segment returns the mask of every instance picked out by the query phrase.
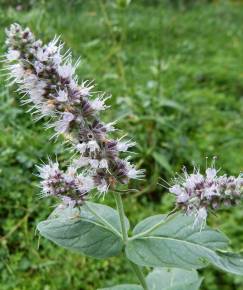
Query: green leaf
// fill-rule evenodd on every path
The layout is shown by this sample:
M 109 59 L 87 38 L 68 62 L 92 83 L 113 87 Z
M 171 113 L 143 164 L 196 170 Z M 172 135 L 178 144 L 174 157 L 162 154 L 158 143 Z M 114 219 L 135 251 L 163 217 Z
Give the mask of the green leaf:
M 190 271 L 188 270 L 173 268 L 156 268 L 147 276 L 146 280 L 150 290 L 198 290 L 201 284 L 202 280 L 198 275 L 197 271 L 193 270 Z
M 124 284 L 122 285 L 118 285 L 113 287 L 98 289 L 99 290 L 143 290 L 143 288 L 141 286 L 133 284 Z
M 159 104 L 160 106 L 169 107 L 180 111 L 183 112 L 185 111 L 184 107 L 177 102 L 172 100 L 165 99 L 161 99 L 160 103 Z
M 202 280 L 198 275 L 197 271 L 193 270 L 186 270 L 174 268 L 156 268 L 147 276 L 146 280 L 149 290 L 198 290 L 201 284 Z M 100 290 L 140 290 L 144 289 L 141 286 L 132 284 L 125 284 L 119 285 L 113 287 L 107 288 L 97 289 Z
M 218 250 L 225 250 L 228 246 L 228 239 L 220 232 L 207 227 L 201 230 L 198 226 L 196 226 L 192 217 L 179 214 L 171 216 L 167 218 L 163 215 L 154 216 L 144 220 L 136 226 L 133 232 L 135 236 L 129 239 L 126 249 L 126 254 L 129 259 L 138 265 L 156 267 L 171 267 L 187 269 L 195 269 L 205 267 L 210 263 L 223 270 L 236 274 L 243 275 L 243 261 L 242 256 L 236 254 L 226 253 Z
M 118 213 L 113 209 L 105 205 L 98 204 L 87 202 L 81 207 L 81 211 L 77 208 L 73 209 L 68 208 L 66 209 L 57 209 L 53 212 L 48 220 L 40 222 L 37 227 L 41 235 L 57 244 L 58 245 L 68 249 L 77 251 L 85 255 L 97 258 L 105 258 L 117 255 L 121 252 L 123 245 L 121 237 L 121 231 Z M 126 219 L 126 223 L 127 231 L 129 228 L 129 223 Z
M 158 162 L 158 163 L 161 167 L 165 169 L 169 172 L 171 173 L 172 171 L 172 169 L 166 157 L 162 154 L 155 152 L 153 152 L 152 155 L 156 162 Z
M 131 0 L 117 0 L 116 2 L 118 7 L 120 8 L 124 8 L 128 6 L 130 4 Z

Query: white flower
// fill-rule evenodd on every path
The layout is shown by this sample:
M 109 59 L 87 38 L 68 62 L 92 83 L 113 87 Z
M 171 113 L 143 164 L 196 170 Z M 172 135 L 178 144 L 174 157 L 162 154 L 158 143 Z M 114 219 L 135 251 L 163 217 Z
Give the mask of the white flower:
M 177 184 L 169 188 L 169 192 L 175 194 L 176 196 L 176 198 L 177 202 L 182 203 L 186 202 L 189 198 L 189 196 L 186 192 L 180 185 Z
M 64 133 L 68 130 L 70 122 L 73 120 L 74 120 L 74 115 L 72 113 L 68 112 L 64 112 L 61 120 L 56 121 L 54 125 L 55 127 L 55 131 L 59 133 Z
M 45 81 L 41 81 L 37 83 L 35 82 L 35 78 L 34 80 L 30 75 L 30 81 L 34 83 L 33 84 L 31 88 L 30 85 L 27 91 L 30 98 L 30 100 L 25 101 L 25 103 L 32 102 L 36 105 L 40 104 L 42 102 L 44 93 L 45 93 L 45 89 L 46 85 Z M 25 90 L 26 85 L 23 85 L 23 89 Z
M 34 74 L 25 74 L 24 77 L 21 88 L 27 92 L 27 94 L 29 90 L 34 89 L 35 89 L 37 85 L 39 89 L 41 86 L 42 88 L 42 82 L 44 83 L 43 81 L 39 81 L 38 77 Z
M 125 163 L 126 169 L 126 176 L 131 179 L 138 179 L 143 177 L 144 175 L 144 170 L 139 169 L 138 171 L 130 162 L 126 161 Z
M 206 171 L 206 177 L 208 181 L 212 181 L 216 176 L 217 174 L 217 170 L 214 168 L 208 168 Z
M 65 173 L 63 176 L 63 177 L 65 181 L 65 182 L 70 183 L 74 181 L 75 180 L 73 175 L 69 174 L 70 173 Z
M 74 72 L 74 69 L 70 63 L 68 64 L 58 66 L 58 71 L 59 75 L 63 78 L 71 78 Z
M 77 171 L 77 170 L 74 166 L 70 165 L 72 166 L 69 166 L 67 170 L 67 174 L 74 177 Z
M 47 180 L 45 180 L 41 182 L 42 188 L 42 193 L 44 196 L 53 195 L 54 195 L 54 193 L 50 187 Z
M 196 174 L 192 174 L 187 177 L 185 184 L 186 188 L 187 186 L 188 188 L 193 190 L 197 184 L 201 183 L 201 181 L 202 183 L 204 179 L 202 175 L 198 173 Z
M 63 118 L 62 119 L 67 122 L 72 122 L 70 121 L 74 120 L 74 118 L 75 118 L 73 114 L 69 112 L 64 112 L 63 114 Z
M 79 88 L 76 80 L 72 79 L 71 79 L 69 84 L 69 88 L 72 90 L 79 90 Z
M 174 194 L 178 196 L 184 193 L 184 191 L 181 187 L 180 185 L 176 184 L 177 185 L 173 185 L 173 186 L 169 188 L 169 192 Z
M 106 100 L 110 97 L 104 98 L 103 97 L 103 96 L 90 101 L 90 104 L 93 110 L 97 111 L 101 111 L 106 109 L 107 108 L 109 107 L 105 105 Z
M 41 105 L 37 107 L 41 113 L 41 116 L 49 116 L 53 115 L 55 108 L 55 106 L 51 103 L 44 103 L 44 102 L 40 104 Z M 50 126 L 53 127 L 53 125 Z M 54 124 L 55 126 L 55 123 Z
M 68 101 L 68 96 L 67 92 L 63 90 L 59 90 L 58 93 L 58 95 L 56 99 L 58 99 L 56 100 L 60 102 L 64 102 Z
M 62 57 L 61 56 L 59 53 L 57 53 L 53 55 L 52 59 L 53 63 L 57 66 L 60 65 L 61 61 L 62 61 Z
M 37 87 L 38 88 L 34 88 L 30 90 L 29 91 L 29 95 L 31 102 L 33 102 L 35 105 L 40 104 L 43 98 L 43 96 L 45 92 L 45 90 Z
M 90 166 L 95 169 L 97 169 L 99 166 L 99 161 L 96 159 L 90 159 L 89 162 Z
M 97 190 L 103 194 L 107 192 L 109 187 L 107 183 L 104 179 L 102 179 L 100 184 L 97 186 Z
M 112 122 L 110 123 L 104 125 L 104 126 L 107 131 L 108 132 L 112 132 L 116 130 L 114 126 L 116 122 Z
M 101 159 L 99 163 L 99 168 L 101 168 L 108 169 L 109 165 L 108 167 L 108 163 L 106 159 Z
M 134 179 L 138 178 L 139 173 L 138 170 L 134 169 L 136 168 L 131 168 L 128 172 L 127 176 L 132 179 Z
M 48 43 L 46 47 L 45 47 L 48 54 L 50 55 L 54 55 L 59 49 L 56 44 L 57 44 L 58 38 L 54 38 L 51 42 Z
M 87 143 L 87 148 L 89 148 L 90 152 L 95 152 L 97 149 L 97 152 L 100 148 L 98 144 L 95 140 L 92 140 Z
M 203 194 L 206 198 L 210 198 L 214 196 L 220 196 L 219 189 L 220 188 L 216 185 L 213 185 L 209 187 L 206 187 Z
M 84 192 L 88 192 L 92 190 L 95 186 L 93 179 L 91 176 L 87 176 L 79 175 L 78 178 L 79 184 L 78 188 L 82 191 Z
M 184 203 L 189 200 L 189 195 L 185 192 L 184 192 L 179 195 L 177 195 L 177 202 L 182 203 Z
M 118 151 L 124 152 L 128 150 L 129 147 L 132 147 L 136 145 L 136 143 L 134 142 L 124 141 L 120 141 L 116 144 L 118 145 L 116 146 Z
M 80 168 L 88 165 L 89 163 L 90 158 L 88 157 L 81 157 L 77 159 L 75 159 L 72 163 L 72 165 L 76 168 Z M 80 145 L 82 144 L 77 144 Z
M 47 61 L 48 59 L 48 52 L 43 50 L 44 49 L 40 47 L 39 49 L 38 47 L 38 50 L 36 54 L 37 59 L 42 62 Z
M 7 60 L 11 62 L 11 61 L 15 61 L 15 60 L 19 59 L 20 55 L 20 52 L 18 50 L 14 50 L 10 49 L 9 50 L 6 56 Z
M 21 64 L 13 64 L 15 65 L 10 65 L 9 67 L 10 73 L 10 77 L 15 80 L 13 81 L 19 83 L 23 78 L 25 76 L 25 72 L 24 69 Z
M 64 204 L 68 206 L 69 208 L 73 208 L 75 206 L 76 202 L 76 201 L 67 196 L 61 196 L 61 198 Z
M 41 73 L 45 68 L 45 67 L 42 62 L 38 61 L 35 61 L 34 66 L 35 69 L 37 74 Z
M 87 144 L 85 143 L 80 143 L 76 145 L 76 149 L 82 154 L 86 152 L 85 151 L 87 150 Z
M 39 171 L 39 176 L 43 179 L 47 179 L 56 175 L 59 171 L 59 165 L 56 161 L 56 163 L 50 162 L 49 164 L 45 164 L 42 166 L 37 166 L 37 167 Z
M 87 97 L 91 95 L 90 91 L 93 89 L 94 85 L 87 85 L 86 87 L 87 81 L 86 81 L 82 83 L 79 89 L 80 93 L 83 97 Z

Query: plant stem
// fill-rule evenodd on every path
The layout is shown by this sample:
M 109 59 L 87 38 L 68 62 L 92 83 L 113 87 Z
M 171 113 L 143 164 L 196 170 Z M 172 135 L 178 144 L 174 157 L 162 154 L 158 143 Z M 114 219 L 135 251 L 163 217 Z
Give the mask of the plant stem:
M 125 220 L 125 216 L 123 204 L 122 200 L 121 195 L 120 193 L 114 192 L 114 196 L 116 201 L 117 208 L 119 215 L 121 226 L 123 240 L 126 245 L 128 239 L 126 227 Z
M 125 245 L 127 244 L 128 238 L 125 221 L 125 216 L 123 204 L 121 196 L 121 194 L 117 192 L 114 192 L 114 196 L 116 201 L 117 208 L 119 215 L 121 226 L 123 240 Z M 132 262 L 130 261 L 129 261 L 133 269 L 133 270 L 141 284 L 144 290 L 148 290 L 144 275 L 140 267 Z
M 143 273 L 140 267 L 132 262 L 130 261 L 131 266 L 133 270 L 140 282 L 144 290 L 148 290 L 147 284 Z

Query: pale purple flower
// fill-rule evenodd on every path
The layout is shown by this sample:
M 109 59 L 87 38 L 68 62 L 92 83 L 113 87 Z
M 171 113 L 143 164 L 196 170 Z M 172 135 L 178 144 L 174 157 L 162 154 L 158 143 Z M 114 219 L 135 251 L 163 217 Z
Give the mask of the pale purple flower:
M 83 97 L 87 97 L 91 95 L 91 91 L 94 87 L 95 86 L 87 83 L 89 82 L 85 81 L 81 84 L 80 88 L 80 92 Z
M 66 64 L 58 66 L 58 72 L 60 76 L 64 79 L 66 78 L 71 79 L 74 73 L 74 69 L 71 63 L 67 64 Z
M 109 98 L 105 94 L 92 91 L 95 86 L 93 82 L 85 81 L 79 82 L 76 70 L 79 63 L 73 63 L 71 53 L 62 51 L 64 46 L 57 37 L 45 45 L 33 35 L 29 28 L 23 29 L 19 24 L 13 24 L 6 31 L 7 36 L 6 43 L 9 52 L 5 56 L 10 82 L 18 84 L 18 91 L 25 97 L 23 102 L 30 105 L 30 109 L 35 115 L 37 120 L 45 117 L 49 117 L 47 128 L 54 128 L 55 136 L 63 135 L 67 139 L 73 150 L 75 158 L 70 161 L 70 165 L 67 171 L 60 171 L 60 180 L 53 180 L 51 176 L 42 177 L 43 192 L 48 195 L 58 195 L 65 203 L 72 204 L 74 199 L 77 205 L 77 195 L 81 196 L 79 202 L 83 203 L 83 196 L 94 189 L 102 193 L 107 192 L 108 188 L 113 190 L 118 183 L 127 183 L 131 179 L 142 178 L 144 171 L 137 169 L 126 159 L 120 158 L 120 152 L 126 152 L 130 147 L 135 145 L 135 142 L 115 140 L 108 135 L 115 130 L 113 122 L 106 124 L 100 120 L 100 114 L 109 107 L 106 102 Z M 40 172 L 44 172 L 49 167 L 43 167 Z
M 57 100 L 58 101 L 62 103 L 63 102 L 67 102 L 68 100 L 68 96 L 67 92 L 63 90 L 59 90 L 59 91 L 56 98 Z
M 187 214 L 195 216 L 197 225 L 201 221 L 204 226 L 207 216 L 208 210 L 214 210 L 226 205 L 231 206 L 238 204 L 242 200 L 243 194 L 243 179 L 241 175 L 234 177 L 233 176 L 227 177 L 227 175 L 218 176 L 218 171 L 214 167 L 206 168 L 205 175 L 201 174 L 198 169 L 194 169 L 194 173 L 188 174 L 184 168 L 183 175 L 176 178 L 173 185 L 169 188 L 169 192 L 175 195 L 177 207 L 181 208 Z
M 140 179 L 144 177 L 144 170 L 140 169 L 139 170 L 135 168 L 135 166 L 128 161 L 126 161 L 125 164 L 125 169 L 127 177 L 133 179 Z
M 135 142 L 125 141 L 118 141 L 116 146 L 118 151 L 125 152 L 129 149 L 127 148 L 133 147 L 137 144 Z
M 97 169 L 99 166 L 99 160 L 95 159 L 89 159 L 89 163 L 92 168 Z
M 105 98 L 102 96 L 90 101 L 90 105 L 93 110 L 98 111 L 102 111 L 108 108 L 108 107 L 105 103 L 108 98 L 109 100 L 109 97 Z
M 107 160 L 103 158 L 103 160 L 102 158 L 99 162 L 99 168 L 106 169 L 110 168 L 109 167 L 108 162 Z
M 87 147 L 90 151 L 91 152 L 99 151 L 100 149 L 99 145 L 98 145 L 97 141 L 93 140 L 91 142 L 90 140 L 87 144 Z
M 20 56 L 20 52 L 18 50 L 10 49 L 7 54 L 6 59 L 7 57 L 8 61 L 13 61 L 18 60 Z
M 69 112 L 64 112 L 62 115 L 61 119 L 55 122 L 54 125 L 55 131 L 59 133 L 63 133 L 67 132 L 69 128 L 70 122 L 74 120 L 74 118 L 75 118 L 73 114 Z
M 87 194 L 94 188 L 94 182 L 92 177 L 83 175 L 77 173 L 75 168 L 71 166 L 68 167 L 66 171 L 60 170 L 58 162 L 54 163 L 50 161 L 49 164 L 45 164 L 42 166 L 38 166 L 39 175 L 42 179 L 41 183 L 42 189 L 42 196 L 55 196 L 61 199 L 65 203 L 73 206 L 82 204 L 86 198 Z

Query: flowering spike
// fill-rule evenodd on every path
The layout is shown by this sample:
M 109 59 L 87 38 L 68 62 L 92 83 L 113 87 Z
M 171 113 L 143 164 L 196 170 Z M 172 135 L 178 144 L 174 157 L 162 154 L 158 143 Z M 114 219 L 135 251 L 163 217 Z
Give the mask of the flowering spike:
M 169 187 L 169 192 L 176 196 L 177 207 L 183 210 L 187 214 L 196 216 L 195 223 L 200 223 L 202 227 L 206 224 L 206 220 L 208 213 L 208 211 L 217 209 L 223 206 L 232 206 L 238 204 L 242 200 L 243 194 L 243 178 L 241 174 L 237 177 L 224 175 L 218 176 L 218 172 L 215 167 L 215 157 L 212 163 L 212 167 L 207 168 L 203 176 L 198 169 L 194 168 L 194 172 L 189 175 L 184 167 L 183 171 L 183 175 L 176 178 L 173 185 Z
M 130 179 L 141 178 L 143 170 L 137 170 L 128 160 L 119 158 L 120 152 L 124 152 L 136 143 L 126 141 L 114 140 L 107 135 L 114 130 L 113 123 L 105 124 L 101 122 L 99 116 L 101 112 L 108 108 L 106 104 L 108 97 L 103 94 L 98 94 L 95 98 L 94 86 L 93 82 L 83 81 L 80 85 L 75 71 L 80 61 L 73 64 L 70 50 L 62 55 L 63 45 L 57 36 L 47 44 L 43 44 L 41 40 L 37 40 L 28 27 L 24 29 L 18 24 L 13 24 L 6 30 L 7 38 L 6 43 L 8 51 L 5 57 L 11 83 L 17 83 L 19 92 L 24 96 L 24 103 L 31 104 L 31 110 L 38 114 L 38 119 L 47 116 L 51 117 L 46 128 L 54 128 L 55 136 L 63 135 L 71 142 L 73 149 L 78 153 L 79 157 L 72 161 L 67 172 L 60 170 L 57 163 L 50 163 L 39 168 L 44 195 L 56 195 L 69 204 L 75 204 L 82 203 L 86 194 L 95 188 L 102 194 L 113 188 L 118 184 L 127 183 Z

